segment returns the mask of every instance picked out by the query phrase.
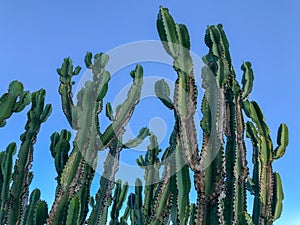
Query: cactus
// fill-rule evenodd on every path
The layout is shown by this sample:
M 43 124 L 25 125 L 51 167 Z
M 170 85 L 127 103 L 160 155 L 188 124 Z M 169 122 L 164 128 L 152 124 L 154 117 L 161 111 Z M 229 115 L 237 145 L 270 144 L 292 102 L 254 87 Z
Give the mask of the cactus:
M 24 91 L 23 85 L 19 82 L 18 81 L 14 81 L 10 83 L 8 90 L 8 92 L 1 96 L 0 101 L 0 127 L 4 127 L 6 123 L 6 119 L 7 119 L 15 112 L 19 112 L 23 110 L 30 102 L 30 94 L 28 91 Z
M 270 131 L 266 123 L 265 118 L 258 104 L 254 101 L 250 102 L 246 100 L 244 107 L 247 115 L 254 122 L 248 121 L 247 124 L 247 136 L 251 139 L 253 146 L 253 161 L 254 165 L 252 182 L 253 180 L 254 202 L 253 214 L 252 219 L 255 224 L 272 224 L 274 220 L 278 219 L 281 213 L 282 209 L 283 191 L 280 176 L 278 173 L 274 173 L 272 166 L 273 161 L 282 157 L 288 144 L 288 129 L 285 124 L 281 124 L 278 130 L 277 141 L 278 147 L 273 150 L 273 144 L 270 135 Z
M 70 126 L 76 133 L 71 150 L 71 132 L 64 129 L 59 133 L 55 131 L 50 138 L 50 150 L 57 174 L 57 184 L 54 201 L 49 214 L 46 202 L 40 199 L 41 193 L 39 189 L 34 189 L 29 196 L 29 186 L 34 176 L 30 170 L 33 159 L 33 147 L 42 123 L 46 121 L 51 112 L 51 105 L 44 105 L 45 93 L 42 89 L 31 94 L 17 81 L 13 81 L 9 86 L 8 92 L 0 98 L 0 127 L 4 127 L 8 118 L 15 112 L 20 112 L 32 101 L 24 133 L 20 136 L 21 144 L 19 152 L 15 143 L 9 144 L 5 151 L 0 152 L 0 223 L 11 225 L 74 225 L 106 225 L 148 224 L 153 225 L 169 224 L 178 225 L 207 225 L 228 224 L 247 225 L 261 224 L 269 225 L 279 218 L 282 212 L 284 195 L 280 174 L 273 171 L 272 163 L 284 155 L 289 142 L 288 128 L 284 123 L 279 126 L 277 137 L 277 147 L 274 148 L 265 118 L 258 104 L 248 100 L 253 88 L 254 75 L 251 62 L 244 62 L 241 67 L 243 73 L 240 85 L 235 74 L 229 50 L 229 43 L 221 24 L 209 26 L 206 31 L 204 41 L 209 50 L 203 58 L 205 65 L 202 69 L 202 86 L 205 91 L 201 105 L 202 118 L 200 124 L 195 123 L 194 118 L 196 112 L 198 92 L 195 81 L 193 61 L 190 52 L 191 47 L 189 34 L 185 25 L 175 23 L 167 8 L 160 7 L 157 22 L 158 34 L 167 53 L 173 60 L 173 67 L 177 76 L 172 100 L 167 82 L 162 79 L 157 81 L 154 88 L 157 97 L 174 115 L 174 127 L 169 139 L 169 145 L 164 151 L 160 148 L 155 134 L 146 127 L 141 128 L 136 138 L 124 142 L 123 138 L 126 126 L 131 118 L 140 99 L 143 83 L 143 68 L 139 65 L 130 73 L 133 82 L 123 103 L 113 109 L 108 101 L 105 105 L 105 115 L 111 123 L 104 129 L 100 129 L 99 116 L 102 111 L 111 75 L 105 68 L 110 57 L 104 53 L 93 55 L 88 51 L 83 62 L 93 75 L 92 80 L 87 81 L 77 95 L 77 105 L 73 101 L 72 96 L 73 76 L 80 74 L 81 66 L 74 67 L 71 58 L 64 59 L 62 66 L 57 70 L 60 81 L 59 91 L 63 111 Z M 128 182 L 114 179 L 119 169 L 119 159 L 123 149 L 131 149 L 141 144 L 148 136 L 149 142 L 146 154 L 139 157 L 136 161 L 138 166 L 144 170 L 144 181 L 136 179 L 134 192 L 128 194 Z M 98 151 L 108 151 L 96 196 L 91 196 L 90 189 L 97 165 Z M 253 173 L 250 177 L 246 157 L 245 136 L 250 139 L 253 147 Z M 247 211 L 247 189 L 254 197 L 254 202 L 252 216 Z M 199 124 L 203 133 L 202 147 L 199 147 L 196 128 Z M 195 203 L 190 198 L 192 174 L 196 196 Z M 13 157 L 17 152 L 17 159 L 13 169 Z M 244 120 L 245 114 L 249 119 L 245 124 Z
M 178 75 L 176 82 L 173 102 L 169 96 L 169 88 L 163 80 L 158 81 L 155 86 L 156 94 L 165 106 L 174 111 L 174 117 L 178 126 L 175 132 L 175 142 L 181 149 L 181 155 L 190 169 L 194 174 L 194 182 L 197 193 L 196 207 L 192 208 L 189 224 L 272 224 L 273 220 L 279 217 L 281 210 L 283 197 L 280 176 L 272 173 L 270 162 L 274 159 L 281 157 L 284 153 L 288 143 L 288 133 L 286 125 L 281 125 L 278 134 L 278 147 L 274 150 L 265 150 L 271 142 L 267 133 L 268 129 L 262 126 L 261 112 L 251 113 L 257 106 L 250 107 L 247 100 L 253 88 L 254 77 L 251 62 L 244 62 L 241 68 L 243 72 L 242 88 L 237 80 L 229 51 L 229 44 L 222 25 L 210 26 L 206 29 L 205 42 L 210 51 L 203 58 L 205 66 L 202 70 L 202 86 L 205 90 L 201 108 L 203 116 L 200 124 L 203 131 L 203 140 L 201 152 L 198 147 L 193 116 L 195 112 L 197 91 L 194 81 L 193 70 L 193 63 L 189 53 L 190 47 L 190 39 L 185 25 L 176 24 L 166 8 L 160 7 L 157 23 L 158 32 L 165 50 L 174 60 L 174 68 Z M 244 112 L 249 117 L 256 122 L 258 131 L 247 123 L 247 136 L 251 132 L 252 142 L 263 151 L 269 151 L 260 157 L 267 161 L 266 165 L 261 165 L 261 159 L 256 158 L 253 162 L 255 169 L 253 177 L 255 198 L 254 209 L 252 219 L 247 212 L 246 191 L 248 172 L 246 156 Z M 187 224 L 187 220 L 184 216 L 190 211 L 181 211 L 185 206 L 189 206 L 189 201 L 186 203 L 175 201 L 178 210 L 172 211 L 172 218 L 179 215 L 179 224 Z M 177 182 L 178 192 L 174 192 L 175 200 L 179 192 L 184 190 Z M 259 137 L 265 137 L 266 140 L 262 147 L 261 142 L 265 140 Z M 176 179 L 178 182 L 180 173 L 176 173 Z M 185 187 L 189 187 L 189 182 L 185 182 Z M 276 183 L 276 188 L 273 188 L 273 183 Z M 172 224 L 177 224 L 174 218 Z M 253 128 L 250 132 L 248 127 Z
M 12 168 L 13 162 L 13 156 L 16 152 L 16 144 L 12 143 L 7 147 L 6 151 L 0 153 L 1 169 L 1 181 L 0 185 L 1 195 L 0 206 L 1 204 L 0 217 L 1 224 L 42 224 L 45 222 L 47 215 L 47 204 L 43 201 L 39 200 L 39 190 L 33 191 L 29 206 L 27 202 L 29 191 L 29 186 L 33 178 L 33 174 L 30 170 L 32 164 L 34 147 L 41 124 L 45 122 L 51 113 L 51 105 L 44 105 L 45 94 L 45 90 L 42 89 L 31 94 L 28 92 L 23 92 L 23 85 L 16 81 L 15 81 L 10 84 L 9 93 L 2 97 L 3 110 L 7 111 L 2 112 L 3 118 L 8 118 L 12 112 L 17 112 L 22 110 L 28 103 L 28 98 L 31 103 L 31 109 L 27 112 L 28 119 L 25 128 L 25 132 L 20 136 L 21 144 L 14 167 L 14 169 Z M 17 97 L 19 97 L 19 101 L 15 102 Z M 33 219 L 39 217 L 39 219 Z

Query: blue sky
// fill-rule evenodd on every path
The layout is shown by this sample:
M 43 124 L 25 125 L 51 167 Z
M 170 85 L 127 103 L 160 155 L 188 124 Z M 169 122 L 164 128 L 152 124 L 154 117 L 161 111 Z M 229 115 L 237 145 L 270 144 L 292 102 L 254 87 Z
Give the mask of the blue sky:
M 300 154 L 298 142 L 300 131 L 299 109 L 300 111 L 299 98 L 300 78 L 298 69 L 300 48 L 299 39 L 300 32 L 299 21 L 300 4 L 297 0 L 284 1 L 239 1 L 235 0 L 227 1 L 206 1 L 202 3 L 196 0 L 156 1 L 143 1 L 90 1 L 30 1 L 20 2 L 14 1 L 0 2 L 0 56 L 1 78 L 0 87 L 1 93 L 5 92 L 10 82 L 17 79 L 23 83 L 26 89 L 33 91 L 42 88 L 46 89 L 47 93 L 46 102 L 53 104 L 53 112 L 47 123 L 43 125 L 35 148 L 33 170 L 35 175 L 31 188 L 38 186 L 42 191 L 42 197 L 51 203 L 53 199 L 55 186 L 55 173 L 49 149 L 49 136 L 54 132 L 69 127 L 61 110 L 60 99 L 57 90 L 59 83 L 56 70 L 61 64 L 64 58 L 70 56 L 76 65 L 84 66 L 83 59 L 87 50 L 94 53 L 108 51 L 120 45 L 143 40 L 158 40 L 158 35 L 156 29 L 156 18 L 160 4 L 168 8 L 177 22 L 186 24 L 191 35 L 192 51 L 201 56 L 208 52 L 203 40 L 207 25 L 222 23 L 230 43 L 230 49 L 235 68 L 237 74 L 241 75 L 240 66 L 244 60 L 252 63 L 255 75 L 254 88 L 251 98 L 256 100 L 260 104 L 271 130 L 275 146 L 277 130 L 280 123 L 284 122 L 288 125 L 290 133 L 290 143 L 285 156 L 274 164 L 275 171 L 280 172 L 283 182 L 285 195 L 283 216 L 276 224 L 285 224 L 296 225 L 300 224 L 300 195 L 298 191 L 300 184 Z M 24 128 L 26 116 L 24 112 L 15 115 L 8 122 L 5 128 L 0 131 L 1 140 L 0 148 L 4 149 L 11 141 L 17 141 Z M 156 105 L 152 114 L 147 111 L 147 100 L 145 100 L 137 110 L 135 117 L 137 122 L 135 126 L 148 124 L 151 119 L 163 113 L 165 122 L 169 127 L 173 122 L 172 118 L 164 108 L 156 102 L 152 103 Z M 175 79 L 175 74 L 172 69 L 159 65 L 155 66 L 145 63 L 145 76 L 155 75 Z M 131 79 L 127 73 L 135 67 L 132 65 L 116 74 L 111 83 L 111 90 L 116 90 Z M 143 120 L 137 115 L 143 115 Z

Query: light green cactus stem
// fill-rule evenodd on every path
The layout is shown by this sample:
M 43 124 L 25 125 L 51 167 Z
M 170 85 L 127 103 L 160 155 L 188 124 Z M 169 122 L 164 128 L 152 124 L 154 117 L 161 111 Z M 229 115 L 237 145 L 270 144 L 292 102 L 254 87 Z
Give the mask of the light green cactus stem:
M 127 94 L 127 98 L 122 104 L 117 107 L 115 118 L 114 120 L 108 127 L 101 136 L 101 140 L 99 148 L 101 149 L 105 148 L 111 144 L 116 138 L 121 137 L 125 130 L 124 129 L 132 115 L 134 111 L 135 107 L 139 102 L 141 94 L 141 90 L 143 83 L 143 68 L 139 65 L 137 65 L 135 69 L 136 70 L 131 71 L 130 75 L 132 76 L 133 80 L 133 84 Z
M 65 58 L 61 68 L 57 69 L 57 72 L 60 76 L 60 85 L 58 90 L 60 95 L 61 95 L 62 101 L 62 108 L 68 120 L 72 127 L 73 122 L 72 121 L 73 114 L 72 116 L 72 111 L 74 107 L 72 96 L 72 85 L 75 83 L 71 80 L 74 75 L 78 75 L 81 69 L 78 65 L 73 71 L 73 67 L 72 60 L 69 58 Z
M 114 186 L 115 175 L 118 170 L 120 153 L 122 149 L 122 144 L 118 140 L 114 140 L 116 141 L 110 146 L 108 155 L 105 161 L 104 166 L 104 171 L 101 177 L 100 182 L 100 186 L 96 194 L 95 200 L 95 204 L 93 208 L 90 216 L 88 220 L 88 225 L 98 224 L 105 225 L 107 221 L 108 208 L 112 202 L 112 191 L 115 185 Z
M 6 150 L 0 153 L 0 166 L 1 164 L 0 171 L 0 178 L 1 176 L 0 183 L 0 192 L 1 196 L 0 201 L 0 224 L 5 224 L 5 220 L 8 212 L 8 202 L 10 189 L 10 185 L 12 180 L 12 175 L 13 157 L 16 152 L 16 143 L 12 143 L 7 146 Z
M 97 155 L 98 146 L 100 138 L 98 115 L 102 111 L 103 99 L 107 91 L 107 86 L 110 79 L 110 74 L 104 68 L 107 63 L 108 56 L 102 53 L 94 55 L 94 63 L 90 62 L 92 57 L 91 53 L 87 53 L 85 60 L 87 67 L 93 70 L 93 81 L 87 81 L 84 86 L 77 95 L 77 106 L 74 105 L 71 98 L 72 94 L 71 86 L 72 84 L 72 76 L 79 73 L 79 67 L 72 73 L 73 67 L 71 59 L 65 59 L 61 69 L 58 69 L 61 83 L 60 89 L 65 91 L 60 91 L 64 112 L 72 128 L 77 130 L 73 149 L 67 161 L 63 160 L 64 168 L 60 176 L 60 187 L 57 191 L 57 194 L 48 219 L 46 224 L 64 224 L 67 216 L 66 208 L 73 197 L 78 194 L 78 198 L 80 202 L 80 223 L 84 221 L 87 213 L 87 208 L 89 197 L 89 190 L 90 184 L 94 175 L 94 171 Z
M 254 202 L 253 213 L 252 217 L 254 224 L 260 224 L 267 225 L 272 224 L 274 220 L 278 219 L 281 213 L 283 194 L 281 181 L 279 176 L 277 173 L 273 173 L 272 164 L 274 160 L 282 157 L 288 144 L 288 129 L 285 124 L 281 124 L 278 130 L 277 140 L 278 146 L 274 151 L 272 141 L 270 135 L 270 131 L 265 121 L 264 115 L 256 102 L 252 101 L 253 102 L 246 101 L 244 105 L 244 110 L 248 117 L 252 119 L 253 123 L 249 121 L 247 123 L 247 135 L 251 140 L 254 148 L 253 161 L 254 165 L 252 182 L 253 181 Z
M 6 119 L 7 119 L 15 112 L 19 112 L 23 110 L 30 102 L 30 94 L 28 91 L 24 91 L 23 84 L 17 81 L 14 81 L 10 83 L 8 90 L 8 92 L 2 95 L 0 99 L 0 127 L 4 127 L 6 123 Z
M 197 138 L 195 126 L 193 118 L 195 113 L 196 107 L 197 90 L 193 72 L 193 63 L 190 54 L 190 40 L 188 32 L 185 26 L 180 24 L 176 24 L 166 8 L 161 7 L 158 15 L 157 24 L 158 33 L 168 54 L 174 59 L 173 65 L 178 75 L 175 86 L 174 97 L 174 108 L 179 121 L 180 130 L 179 135 L 179 142 L 181 150 L 185 156 L 190 168 L 195 171 L 200 168 L 196 168 L 199 159 Z M 156 84 L 157 86 L 164 83 L 161 82 Z M 162 97 L 160 94 L 158 97 Z
M 32 172 L 30 172 L 31 165 L 33 158 L 33 146 L 36 141 L 38 132 L 39 132 L 41 124 L 46 121 L 49 116 L 51 112 L 51 105 L 44 105 L 45 94 L 45 90 L 42 90 L 32 93 L 31 100 L 32 104 L 31 108 L 28 113 L 28 118 L 27 122 L 25 126 L 25 132 L 19 137 L 22 143 L 19 150 L 16 163 L 14 167 L 13 180 L 10 193 L 9 198 L 8 224 L 19 224 L 24 213 L 24 210 L 28 196 L 29 186 L 32 180 L 33 176 Z
M 127 99 L 119 106 L 117 108 L 116 114 L 113 121 L 101 136 L 101 148 L 108 146 L 110 150 L 107 158 L 104 165 L 104 172 L 101 178 L 100 187 L 97 193 L 96 198 L 96 202 L 95 206 L 92 211 L 91 215 L 88 221 L 89 224 L 94 224 L 98 221 L 103 221 L 101 222 L 106 223 L 107 214 L 107 210 L 111 203 L 111 196 L 115 175 L 118 170 L 119 160 L 120 153 L 123 148 L 134 148 L 143 141 L 145 137 L 149 135 L 149 131 L 148 128 L 142 128 L 137 137 L 129 141 L 122 145 L 122 136 L 125 131 L 124 127 L 128 122 L 132 115 L 136 106 L 140 100 L 141 90 L 143 82 L 143 71 L 142 67 L 138 65 L 135 70 L 130 73 L 133 78 L 133 84 L 130 89 L 127 95 Z

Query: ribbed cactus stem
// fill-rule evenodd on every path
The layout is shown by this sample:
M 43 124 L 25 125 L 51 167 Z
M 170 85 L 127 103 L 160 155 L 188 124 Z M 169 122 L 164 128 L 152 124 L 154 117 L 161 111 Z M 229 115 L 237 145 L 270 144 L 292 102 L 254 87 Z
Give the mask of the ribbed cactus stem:
M 27 202 L 28 197 L 29 193 L 29 186 L 33 178 L 33 174 L 30 170 L 32 165 L 33 155 L 33 145 L 35 144 L 37 137 L 39 131 L 42 123 L 46 121 L 49 116 L 51 112 L 51 105 L 44 105 L 45 95 L 45 90 L 41 90 L 33 93 L 31 99 L 32 104 L 31 108 L 28 113 L 28 118 L 27 122 L 25 126 L 25 132 L 21 135 L 20 139 L 22 143 L 19 150 L 16 163 L 14 169 L 14 175 L 9 198 L 8 224 L 19 224 L 24 213 L 24 209 Z

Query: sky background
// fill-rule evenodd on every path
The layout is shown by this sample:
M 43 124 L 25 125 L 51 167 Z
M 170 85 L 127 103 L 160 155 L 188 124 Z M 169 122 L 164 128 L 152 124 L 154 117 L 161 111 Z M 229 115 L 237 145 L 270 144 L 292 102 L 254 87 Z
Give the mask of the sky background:
M 34 179 L 31 188 L 40 187 L 43 197 L 51 206 L 54 196 L 56 175 L 49 149 L 49 138 L 51 134 L 64 128 L 71 129 L 62 113 L 58 91 L 59 79 L 56 70 L 61 64 L 64 58 L 70 56 L 75 64 L 84 67 L 83 60 L 86 52 L 105 52 L 125 44 L 138 41 L 159 39 L 156 29 L 156 19 L 160 4 L 168 8 L 176 22 L 185 24 L 188 28 L 191 37 L 192 51 L 201 57 L 208 52 L 203 40 L 207 25 L 222 23 L 230 43 L 230 50 L 236 72 L 240 79 L 242 73 L 239 68 L 244 61 L 251 61 L 255 75 L 254 88 L 250 98 L 256 100 L 260 105 L 265 115 L 275 146 L 278 126 L 283 122 L 288 125 L 290 133 L 290 144 L 284 157 L 274 163 L 274 169 L 281 174 L 285 194 L 283 214 L 276 224 L 300 225 L 300 196 L 299 192 L 300 180 L 300 159 L 299 142 L 300 127 L 299 112 L 300 108 L 299 101 L 300 90 L 299 61 L 300 46 L 299 41 L 300 29 L 299 22 L 300 2 L 296 0 L 284 1 L 257 0 L 247 1 L 194 1 L 188 0 L 160 1 L 60 1 L 0 1 L 0 60 L 1 74 L 0 90 L 3 94 L 12 80 L 20 80 L 27 90 L 33 91 L 43 88 L 47 90 L 46 102 L 53 104 L 53 113 L 46 123 L 42 125 L 35 148 L 33 165 Z M 142 126 L 152 126 L 155 130 L 155 123 L 166 125 L 166 134 L 171 131 L 173 123 L 173 115 L 153 98 L 145 98 L 137 108 L 131 127 L 134 134 Z M 4 149 L 12 141 L 19 143 L 19 135 L 23 132 L 27 114 L 24 112 L 14 115 L 0 131 L 1 142 L 0 149 Z M 129 71 L 134 69 L 135 65 L 131 65 L 114 74 L 110 86 L 111 95 L 106 100 L 113 100 L 122 88 L 131 82 Z M 158 64 L 144 63 L 145 76 L 159 76 L 174 80 L 176 75 L 170 66 Z M 135 159 L 133 152 L 130 158 L 122 157 L 123 161 Z M 165 140 L 161 140 L 163 146 L 167 140 L 167 134 Z M 104 126 L 106 121 L 102 118 Z

